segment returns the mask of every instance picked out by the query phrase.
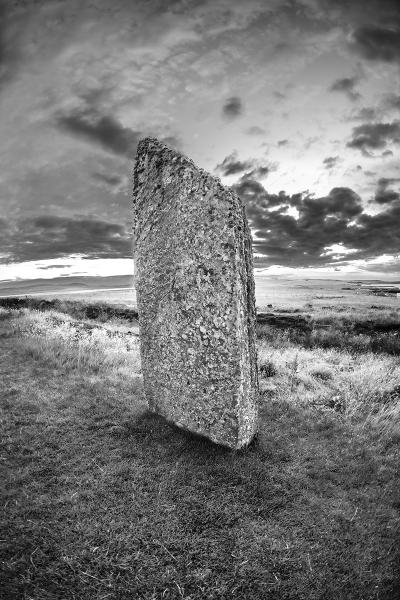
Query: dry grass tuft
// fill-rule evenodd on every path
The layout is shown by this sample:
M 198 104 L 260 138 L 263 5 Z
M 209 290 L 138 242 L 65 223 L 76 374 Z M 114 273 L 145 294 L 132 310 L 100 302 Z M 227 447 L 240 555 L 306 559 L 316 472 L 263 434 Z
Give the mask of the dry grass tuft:
M 108 372 L 121 373 L 127 371 L 131 373 L 140 373 L 140 367 L 138 329 L 124 326 L 94 324 L 86 321 L 81 321 L 67 315 L 58 313 L 54 311 L 42 312 L 35 310 L 22 309 L 20 317 L 15 323 L 14 331 L 18 338 L 18 344 L 21 349 L 34 358 L 48 361 L 52 366 L 69 369 L 77 368 L 97 372 L 101 369 Z

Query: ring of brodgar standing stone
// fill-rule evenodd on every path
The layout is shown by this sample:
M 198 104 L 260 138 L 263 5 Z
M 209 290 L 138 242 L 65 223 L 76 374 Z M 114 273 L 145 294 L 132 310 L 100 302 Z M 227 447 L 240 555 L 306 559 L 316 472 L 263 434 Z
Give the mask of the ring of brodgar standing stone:
M 219 180 L 196 166 L 191 160 L 152 138 L 146 138 L 139 142 L 136 158 L 133 189 L 135 282 L 140 326 L 140 338 L 144 392 L 150 410 L 161 415 L 178 426 L 202 435 L 219 444 L 237 449 L 247 445 L 256 433 L 259 401 L 255 333 L 255 300 L 251 236 L 242 202 L 232 190 L 223 186 Z

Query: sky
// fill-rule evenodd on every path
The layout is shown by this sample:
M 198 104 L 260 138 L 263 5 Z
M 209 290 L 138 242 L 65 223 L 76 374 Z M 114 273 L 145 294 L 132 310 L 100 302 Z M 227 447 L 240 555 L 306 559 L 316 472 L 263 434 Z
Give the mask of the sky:
M 153 135 L 193 159 L 195 163 L 234 188 L 245 202 L 252 231 L 256 264 L 273 274 L 400 278 L 400 7 L 395 0 L 6 0 L 0 0 L 0 279 L 130 273 L 132 269 L 131 177 L 138 139 Z

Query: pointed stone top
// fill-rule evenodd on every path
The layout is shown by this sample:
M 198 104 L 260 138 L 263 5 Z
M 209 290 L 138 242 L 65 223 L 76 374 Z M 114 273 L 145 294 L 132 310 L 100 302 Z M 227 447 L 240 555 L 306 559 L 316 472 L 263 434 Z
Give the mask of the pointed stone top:
M 137 154 L 136 159 L 143 155 L 150 154 L 167 154 L 169 159 L 176 157 L 188 161 L 191 165 L 195 166 L 193 161 L 179 151 L 172 148 L 163 142 L 153 137 L 147 137 L 140 140 L 138 144 L 137 150 Z
M 168 146 L 156 138 L 152 137 L 146 137 L 139 140 L 137 149 L 137 153 L 139 154 L 155 149 L 155 150 L 170 149 Z
M 136 164 L 147 155 L 159 155 L 163 163 L 174 162 L 180 161 L 178 162 L 189 167 L 210 180 L 212 179 L 216 184 L 227 191 L 233 192 L 230 188 L 225 188 L 222 184 L 219 177 L 212 175 L 195 164 L 193 160 L 178 150 L 172 148 L 158 139 L 153 137 L 145 137 L 139 141 L 137 148 L 136 159 Z

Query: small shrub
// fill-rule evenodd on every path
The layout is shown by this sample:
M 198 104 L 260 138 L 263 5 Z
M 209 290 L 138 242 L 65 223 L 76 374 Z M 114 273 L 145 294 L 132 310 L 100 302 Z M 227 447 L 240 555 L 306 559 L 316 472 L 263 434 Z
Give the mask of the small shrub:
M 8 320 L 16 316 L 20 311 L 13 310 L 11 309 L 7 309 L 0 307 L 0 321 L 3 321 Z
M 327 404 L 328 407 L 340 413 L 344 413 L 345 409 L 344 399 L 339 395 L 334 395 L 329 398 Z
M 321 367 L 311 371 L 311 375 L 314 377 L 323 381 L 328 381 L 332 379 L 333 375 L 331 371 L 325 368 Z
M 28 355 L 47 361 L 55 366 L 70 369 L 93 370 L 94 372 L 123 370 L 138 374 L 140 370 L 140 360 L 138 350 L 138 338 L 134 336 L 128 336 L 114 328 L 101 325 L 91 325 L 54 311 L 45 312 L 24 309 L 25 313 L 15 322 L 15 331 L 19 337 L 19 345 Z
M 260 376 L 266 378 L 275 376 L 277 374 L 277 370 L 275 365 L 272 361 L 268 360 L 268 361 L 264 362 L 260 365 L 259 370 Z

